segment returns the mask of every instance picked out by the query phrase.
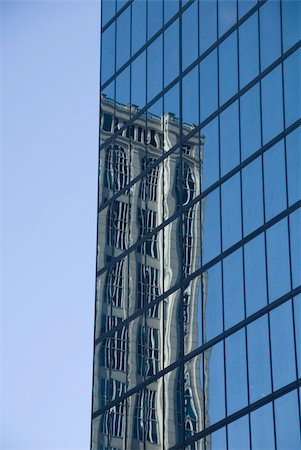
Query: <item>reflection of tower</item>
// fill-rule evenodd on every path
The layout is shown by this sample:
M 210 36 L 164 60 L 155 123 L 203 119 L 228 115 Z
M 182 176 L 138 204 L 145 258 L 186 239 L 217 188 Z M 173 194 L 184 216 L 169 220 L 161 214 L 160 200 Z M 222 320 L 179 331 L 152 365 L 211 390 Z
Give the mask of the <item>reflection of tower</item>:
M 200 141 L 196 135 L 182 147 L 182 159 L 176 151 L 160 164 L 155 166 L 137 182 L 126 188 L 128 183 L 155 163 L 158 158 L 179 142 L 181 133 L 188 134 L 193 127 L 184 124 L 182 129 L 173 114 L 167 113 L 161 118 L 152 115 L 142 116 L 132 125 L 128 126 L 117 138 L 104 147 L 100 154 L 99 195 L 100 205 L 97 259 L 98 270 L 114 261 L 111 266 L 97 280 L 96 340 L 93 396 L 93 408 L 96 412 L 108 403 L 121 397 L 129 390 L 154 376 L 161 370 L 178 360 L 184 344 L 186 354 L 197 346 L 199 330 L 197 314 L 201 285 L 199 278 L 194 278 L 184 289 L 176 291 L 163 301 L 147 309 L 145 313 L 125 326 L 120 326 L 114 333 L 103 339 L 103 335 L 165 292 L 177 282 L 193 273 L 199 266 L 201 247 L 201 219 L 200 202 L 184 210 L 180 218 L 170 223 L 160 232 L 151 236 L 129 253 L 128 249 L 179 209 L 181 204 L 185 207 L 200 191 Z M 167 449 L 176 439 L 180 422 L 184 423 L 186 438 L 201 430 L 203 419 L 203 393 L 198 359 L 193 363 L 186 365 L 181 379 L 178 371 L 172 371 L 164 377 L 165 398 L 162 393 L 163 377 L 150 383 L 143 389 L 104 412 L 93 425 L 93 449 L 103 449 L 162 448 L 163 430 L 162 416 L 164 408 L 168 413 L 165 419 L 164 440 Z M 135 109 L 125 105 L 118 104 L 102 95 L 101 108 L 101 145 L 126 123 Z M 177 392 L 184 389 L 184 405 L 179 404 Z M 184 322 L 184 335 L 179 335 L 179 320 Z M 184 418 L 178 418 L 184 411 Z

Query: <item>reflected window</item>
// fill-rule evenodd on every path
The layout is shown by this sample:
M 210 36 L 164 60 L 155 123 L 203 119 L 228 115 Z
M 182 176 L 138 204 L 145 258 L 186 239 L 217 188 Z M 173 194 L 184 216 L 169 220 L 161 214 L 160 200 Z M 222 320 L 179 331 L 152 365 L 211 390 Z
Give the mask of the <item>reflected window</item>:
M 123 307 L 123 293 L 124 279 L 123 270 L 124 260 L 122 260 L 117 262 L 114 266 L 109 269 L 106 280 L 105 298 L 105 302 L 119 308 Z
M 129 219 L 130 205 L 127 203 L 115 201 L 108 207 L 107 224 L 107 239 L 108 245 L 117 247 L 118 248 L 124 250 L 128 248 L 129 240 L 128 232 L 129 228 Z
M 138 308 L 144 308 L 147 304 L 151 302 L 160 295 L 159 288 L 159 272 L 156 268 L 140 264 L 138 267 Z M 148 309 L 148 313 L 149 317 L 153 317 L 158 318 L 159 304 L 158 304 Z
M 183 270 L 184 276 L 188 276 L 192 270 L 193 254 L 194 232 L 194 208 L 189 208 L 183 215 Z
M 198 421 L 197 412 L 195 405 L 192 391 L 189 372 L 184 373 L 184 419 L 185 439 L 186 439 L 194 435 L 197 431 L 197 425 Z M 190 448 L 193 449 L 193 447 Z
M 155 166 L 148 174 L 148 175 L 141 180 L 139 196 L 141 199 L 146 200 L 157 201 L 158 186 L 159 174 L 159 166 Z M 141 163 L 141 171 L 144 171 L 156 161 L 155 158 L 151 158 L 143 157 Z
M 141 239 L 147 234 L 151 232 L 157 225 L 157 213 L 154 211 L 149 209 L 147 210 L 140 208 L 138 208 L 138 222 L 140 229 L 139 239 Z M 158 246 L 157 235 L 152 235 L 154 236 L 148 238 L 145 242 L 142 243 L 139 249 L 141 253 L 151 256 L 153 258 L 158 259 Z
M 159 330 L 155 328 L 149 327 L 144 327 L 140 326 L 138 329 L 137 350 L 138 360 L 138 371 L 140 375 L 151 376 L 156 374 L 159 370 Z
M 181 165 L 182 164 L 178 163 L 176 169 L 176 190 L 179 202 L 185 205 L 190 202 L 193 198 L 195 193 L 195 178 L 192 170 L 188 163 L 185 161 L 183 164 L 182 188 L 182 192 L 180 189 L 181 183 Z
M 126 352 L 128 336 L 127 328 L 123 327 L 118 330 L 111 336 L 105 339 L 102 348 L 101 346 L 100 361 L 101 365 L 108 368 L 115 370 L 126 371 Z M 120 317 L 112 316 L 103 316 L 103 332 L 107 332 L 111 329 L 118 325 L 122 320 Z
M 100 416 L 100 431 L 105 434 L 108 435 L 121 438 L 124 437 L 124 428 L 125 400 L 124 402 L 119 403 L 106 412 Z M 118 391 L 118 396 L 122 395 L 125 391 L 125 384 L 117 381 L 118 380 L 111 380 L 114 385 L 117 393 Z
M 143 441 L 145 440 L 153 444 L 158 444 L 157 418 L 156 391 L 147 389 L 138 392 L 137 395 L 134 420 L 134 437 L 139 440 Z
M 119 145 L 115 145 L 108 147 L 106 155 L 105 174 L 105 185 L 110 189 L 118 191 L 119 190 L 126 186 L 129 181 L 129 168 L 127 156 L 125 149 Z

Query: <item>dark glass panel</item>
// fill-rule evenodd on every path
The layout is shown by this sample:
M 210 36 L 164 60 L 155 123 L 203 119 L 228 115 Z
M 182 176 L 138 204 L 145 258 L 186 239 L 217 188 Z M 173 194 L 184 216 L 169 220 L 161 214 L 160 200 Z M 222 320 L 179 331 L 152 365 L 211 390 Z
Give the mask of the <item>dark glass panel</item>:
M 291 450 L 295 450 L 300 449 L 300 426 L 297 395 L 298 391 L 295 390 L 281 397 L 275 401 L 275 411 L 276 433 L 276 438 L 277 448 L 282 449 Z
M 293 333 L 292 310 L 292 305 L 291 301 L 287 301 L 286 303 L 276 308 L 270 313 L 271 335 L 272 360 L 273 376 L 273 388 L 276 390 L 288 384 L 296 379 L 295 354 Z
M 217 38 L 217 0 L 200 0 L 199 3 L 199 21 L 200 51 L 200 55 L 215 42 Z
M 184 71 L 191 63 L 195 61 L 198 56 L 198 2 L 194 2 L 182 15 L 182 67 Z
M 283 130 L 283 118 L 282 95 L 282 82 L 281 67 L 278 66 L 262 80 L 262 108 L 263 130 L 263 143 L 266 143 Z
M 219 36 L 223 35 L 230 27 L 234 25 L 237 19 L 237 1 L 235 0 L 228 0 L 226 1 L 222 0 L 218 0 L 218 24 Z
M 241 129 L 241 151 L 243 160 L 260 148 L 261 144 L 261 129 L 260 96 L 259 83 L 251 89 L 242 96 L 240 101 Z
M 131 104 L 136 106 L 141 109 L 146 103 L 146 52 L 144 51 L 141 55 L 132 62 L 131 71 Z
M 200 100 L 201 122 L 216 110 L 218 106 L 218 101 L 217 94 L 218 90 L 217 81 L 217 51 L 213 50 L 204 60 L 200 62 Z
M 184 123 L 192 125 L 199 125 L 199 94 L 198 96 L 199 80 L 198 67 L 196 67 L 187 74 L 184 78 L 182 82 L 182 119 Z
M 244 235 L 246 236 L 257 228 L 263 224 L 263 197 L 262 174 L 262 166 L 261 157 L 259 157 L 242 170 L 242 183 L 243 205 L 243 217 Z
M 132 54 L 135 54 L 137 50 L 145 44 L 146 40 L 146 1 L 139 1 L 141 0 L 132 2 Z
M 112 23 L 102 35 L 101 44 L 101 83 L 103 84 L 109 78 L 114 74 L 115 68 L 115 56 L 114 58 L 115 52 L 115 28 L 116 22 Z
M 168 85 L 172 81 L 179 75 L 179 20 L 177 20 L 164 31 L 164 87 Z
M 202 202 L 202 210 L 204 215 L 203 230 L 203 264 L 207 262 L 215 257 L 219 254 L 221 250 L 220 229 L 220 194 L 219 189 L 216 189 L 206 197 Z
M 290 226 L 290 241 L 291 257 L 292 271 L 292 275 L 293 289 L 301 285 L 301 232 L 300 234 L 301 226 L 301 208 L 291 214 L 289 222 Z
M 265 218 L 267 222 L 269 220 L 286 208 L 286 188 L 285 165 L 284 141 L 282 140 L 263 154 L 264 165 L 264 184 L 265 206 Z
M 224 313 L 225 329 L 229 328 L 244 319 L 244 290 L 243 269 L 242 250 L 238 249 L 222 261 L 223 265 L 223 278 L 224 300 Z
M 270 2 L 266 2 L 259 10 L 260 22 L 260 43 L 261 65 L 261 70 L 264 70 L 268 66 L 273 63 L 276 59 L 280 57 L 281 53 L 281 35 L 280 12 L 280 0 L 274 0 Z
M 296 130 L 295 130 L 286 137 L 287 161 L 288 187 L 288 194 L 289 206 L 301 199 L 301 182 L 300 178 L 301 168 L 301 157 L 300 153 L 301 143 L 301 126 Z
M 258 409 L 257 409 L 251 413 L 251 432 L 252 448 L 259 450 L 264 450 L 271 449 L 275 448 L 274 437 L 273 407 L 271 403 L 270 403 Z
M 221 159 L 221 176 L 225 175 L 228 172 L 234 167 L 238 165 L 240 160 L 239 135 L 239 120 L 238 101 L 227 108 L 220 116 L 220 137 Z
M 249 420 L 248 416 L 243 416 L 243 417 L 233 422 L 228 425 L 228 450 L 250 450 L 249 424 Z
M 237 52 L 237 32 L 235 31 L 223 42 L 221 44 L 219 48 L 219 90 L 220 88 L 219 96 L 219 100 L 221 106 L 224 103 L 237 92 L 238 87 Z M 222 2 L 219 4 L 227 4 L 232 2 L 225 1 L 227 2 Z
M 149 39 L 162 28 L 163 24 L 163 3 L 162 1 L 152 0 L 148 0 L 147 3 L 147 15 L 148 19 L 147 34 L 147 38 Z
M 258 310 L 264 307 L 267 303 L 266 278 L 265 249 L 264 233 L 257 237 L 245 245 L 245 252 L 244 256 L 245 266 L 245 288 L 247 317 Z
M 301 108 L 301 87 L 300 83 L 301 67 L 301 50 L 299 49 L 294 53 L 286 60 L 284 62 L 284 90 L 285 112 L 285 127 L 289 126 L 300 118 Z
M 163 60 L 162 62 L 163 55 L 163 38 L 161 34 L 148 48 L 147 51 L 147 96 L 148 102 L 154 97 L 162 90 L 163 86 Z
M 246 353 L 245 330 L 241 330 L 226 339 L 226 373 L 227 395 L 227 413 L 229 415 L 246 406 L 248 401 L 247 371 L 246 362 Z
M 103 27 L 115 14 L 116 10 L 116 4 L 115 0 L 103 0 L 101 4 L 101 11 L 102 23 Z
M 240 182 L 240 178 L 239 174 L 236 174 L 224 183 L 223 183 L 221 188 L 222 208 L 222 242 L 223 250 L 225 250 L 241 239 L 242 235 L 241 224 L 241 205 Z
M 203 275 L 204 309 L 205 313 L 204 322 L 204 331 L 205 341 L 207 341 L 219 334 L 223 332 L 223 316 L 222 293 L 221 263 L 218 263 L 212 267 L 206 272 Z
M 203 137 L 204 141 L 202 156 L 202 189 L 203 191 L 217 181 L 219 177 L 219 156 L 218 121 L 218 117 L 208 123 L 208 125 L 201 129 L 201 136 Z
M 290 0 L 286 0 L 282 2 L 282 22 L 283 44 L 283 51 L 285 52 L 301 38 L 301 29 L 300 25 L 301 21 L 301 5 L 299 1 Z
M 266 315 L 251 323 L 247 328 L 248 358 L 249 380 L 249 388 L 250 402 L 252 403 L 262 398 L 271 393 L 271 381 L 270 358 L 269 338 L 268 327 L 268 317 Z
M 258 20 L 257 13 L 253 14 L 246 22 L 239 27 L 239 61 L 240 83 L 240 88 L 244 87 L 248 83 L 259 74 L 259 54 L 258 31 Z M 240 4 L 246 2 L 238 2 Z
M 131 23 L 131 9 L 129 6 L 117 19 L 116 27 L 117 31 L 116 46 L 116 71 L 130 58 L 131 36 L 131 31 L 130 27 Z
M 287 219 L 284 219 L 267 230 L 267 251 L 268 273 L 269 300 L 270 302 L 278 298 L 286 293 L 290 290 L 289 256 L 288 239 L 288 232 Z

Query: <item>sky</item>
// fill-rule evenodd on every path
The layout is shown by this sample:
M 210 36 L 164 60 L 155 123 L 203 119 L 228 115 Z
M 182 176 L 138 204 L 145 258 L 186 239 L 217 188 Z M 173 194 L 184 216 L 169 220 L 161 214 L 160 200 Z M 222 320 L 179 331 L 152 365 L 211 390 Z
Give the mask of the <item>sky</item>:
M 0 92 L 1 96 L 0 134 L 1 138 L 1 323 L 0 391 L 1 395 L 0 450 L 51 449 L 89 449 L 91 406 L 96 234 L 99 85 L 99 1 L 41 1 L 1 1 L 1 14 Z

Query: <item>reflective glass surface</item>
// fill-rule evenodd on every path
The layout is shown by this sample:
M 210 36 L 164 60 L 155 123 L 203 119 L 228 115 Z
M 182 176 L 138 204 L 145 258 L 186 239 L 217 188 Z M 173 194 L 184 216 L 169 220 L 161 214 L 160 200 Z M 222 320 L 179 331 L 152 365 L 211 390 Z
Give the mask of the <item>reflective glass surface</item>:
M 296 0 L 132 0 L 103 0 L 102 4 L 100 129 L 95 336 L 91 450 L 273 450 L 300 450 L 300 393 L 301 253 L 300 232 L 301 228 L 300 41 L 300 3 Z

